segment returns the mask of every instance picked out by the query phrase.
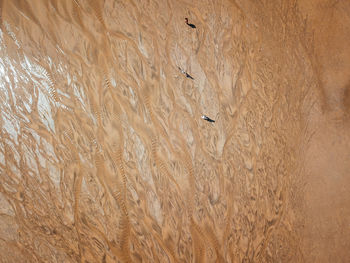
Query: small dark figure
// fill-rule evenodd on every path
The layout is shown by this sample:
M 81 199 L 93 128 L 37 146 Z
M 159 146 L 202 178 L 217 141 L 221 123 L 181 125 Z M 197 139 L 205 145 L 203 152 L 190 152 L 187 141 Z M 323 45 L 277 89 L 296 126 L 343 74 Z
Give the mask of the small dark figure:
M 214 122 L 216 121 L 211 119 L 205 115 L 202 115 L 201 118 L 209 122 Z
M 186 77 L 191 79 L 194 80 L 194 78 L 186 72 L 179 67 L 178 68 Z
M 192 28 L 196 28 L 197 27 L 193 24 L 188 23 L 188 18 L 185 18 L 185 20 L 186 24 Z
M 194 80 L 194 78 L 190 75 L 187 73 L 185 73 L 186 77 L 191 79 Z

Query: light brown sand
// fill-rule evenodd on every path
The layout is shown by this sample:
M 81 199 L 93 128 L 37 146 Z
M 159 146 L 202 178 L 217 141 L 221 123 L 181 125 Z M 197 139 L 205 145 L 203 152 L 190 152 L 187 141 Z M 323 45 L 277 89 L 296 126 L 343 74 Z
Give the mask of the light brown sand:
M 218 1 L 92 0 L 0 0 L 0 262 L 346 262 L 350 260 L 350 25 L 350 2 L 323 0 L 222 0 Z M 200 118 L 203 113 L 216 120 L 213 125 Z M 189 73 L 195 80 L 186 79 L 178 67 Z M 197 26 L 195 30 L 185 24 L 184 17 Z

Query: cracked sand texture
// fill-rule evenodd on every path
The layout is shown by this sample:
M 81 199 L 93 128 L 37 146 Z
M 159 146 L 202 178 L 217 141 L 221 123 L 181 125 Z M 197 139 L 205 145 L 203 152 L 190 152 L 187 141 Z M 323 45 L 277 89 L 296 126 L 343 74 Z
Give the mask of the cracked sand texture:
M 350 196 L 349 192 L 350 106 L 350 1 L 286 0 L 223 0 L 219 1 L 91 0 L 0 0 L 0 183 L 0 262 L 345 262 L 350 259 Z M 200 118 L 203 113 L 217 121 L 213 125 Z M 192 29 L 183 22 L 185 17 L 198 28 Z M 184 77 L 178 66 L 192 76 L 194 80 Z

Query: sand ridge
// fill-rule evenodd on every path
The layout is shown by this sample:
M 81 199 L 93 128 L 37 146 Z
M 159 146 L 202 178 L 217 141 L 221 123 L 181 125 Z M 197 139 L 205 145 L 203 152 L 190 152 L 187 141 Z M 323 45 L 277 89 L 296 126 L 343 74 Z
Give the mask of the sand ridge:
M 340 235 L 347 226 L 349 214 L 346 208 L 349 141 L 347 76 L 346 44 L 338 44 L 332 52 L 343 51 L 337 72 L 332 69 L 335 62 L 327 59 L 322 40 L 329 36 L 327 47 L 333 47 L 332 40 L 339 34 L 319 33 L 319 15 L 311 4 L 303 1 L 200 1 L 146 1 L 17 0 L 0 2 L 0 79 L 0 132 L 0 253 L 2 262 L 312 262 L 326 262 L 330 259 L 340 262 L 348 257 L 346 249 L 350 238 Z M 336 244 L 330 252 L 324 233 Z M 214 119 L 216 123 L 208 123 L 200 118 L 204 114 Z M 185 24 L 185 16 L 197 27 L 193 29 Z M 194 79 L 187 78 L 179 68 L 191 75 Z M 338 31 L 346 33 L 348 23 Z M 329 78 L 337 79 L 333 88 Z M 346 13 L 338 10 L 340 16 L 347 18 Z M 338 225 L 327 222 L 335 218 Z M 340 28 L 338 23 L 329 30 Z M 317 224 L 320 234 L 312 227 Z M 320 178 L 325 184 L 316 184 Z M 326 154 L 329 148 L 334 154 Z

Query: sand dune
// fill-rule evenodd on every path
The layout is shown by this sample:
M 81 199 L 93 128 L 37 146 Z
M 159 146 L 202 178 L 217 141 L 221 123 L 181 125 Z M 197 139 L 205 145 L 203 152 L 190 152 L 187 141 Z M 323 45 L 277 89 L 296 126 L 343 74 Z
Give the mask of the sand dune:
M 307 0 L 248 1 L 234 0 L 211 1 L 97 0 L 13 0 L 0 2 L 0 183 L 0 262 L 345 262 L 349 260 L 350 232 L 350 162 L 350 6 L 349 1 Z M 215 123 L 206 122 L 201 115 L 209 116 Z M 196 29 L 185 24 L 186 16 Z

